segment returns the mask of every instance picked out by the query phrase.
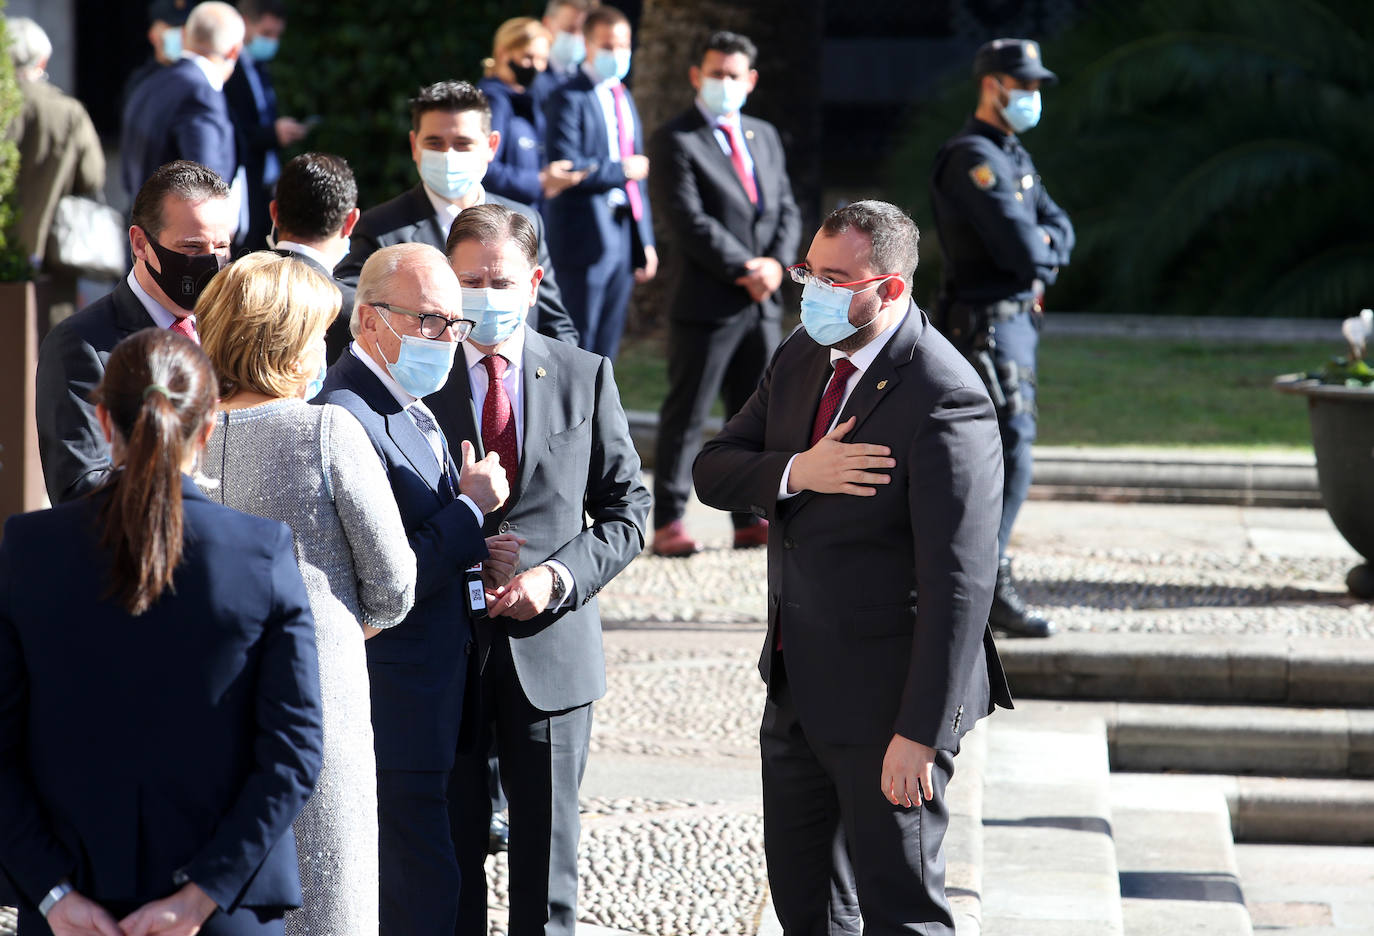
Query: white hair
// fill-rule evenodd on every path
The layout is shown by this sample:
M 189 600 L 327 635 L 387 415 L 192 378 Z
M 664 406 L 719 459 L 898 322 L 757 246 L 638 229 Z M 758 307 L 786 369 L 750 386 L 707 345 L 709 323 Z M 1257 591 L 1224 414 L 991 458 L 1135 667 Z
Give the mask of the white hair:
M 47 34 L 37 22 L 27 17 L 6 17 L 5 25 L 10 41 L 10 54 L 19 77 L 24 78 L 26 73 L 43 67 L 51 57 L 53 46 Z
M 227 58 L 234 49 L 242 45 L 245 34 L 245 26 L 243 18 L 233 6 L 220 0 L 209 0 L 196 5 L 191 11 L 185 25 L 185 48 L 208 56 L 212 55 L 219 58 Z
M 394 281 L 403 269 L 419 266 L 434 265 L 449 269 L 447 261 L 443 253 L 431 245 L 415 242 L 410 242 L 385 247 L 375 252 L 366 260 L 359 274 L 354 305 L 350 320 L 350 330 L 353 337 L 358 337 L 361 327 L 359 310 L 362 305 L 369 305 L 377 301 L 386 301 L 386 297 L 393 292 Z

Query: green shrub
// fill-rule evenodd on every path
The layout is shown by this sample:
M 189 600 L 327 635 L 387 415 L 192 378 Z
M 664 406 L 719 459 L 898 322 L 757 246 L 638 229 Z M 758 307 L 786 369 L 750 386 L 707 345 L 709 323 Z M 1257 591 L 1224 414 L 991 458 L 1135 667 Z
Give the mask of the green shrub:
M 302 118 L 315 114 L 323 118 L 301 149 L 334 153 L 349 160 L 358 181 L 360 206 L 366 209 L 399 194 L 419 181 L 408 151 L 409 114 L 407 102 L 420 86 L 444 79 L 464 79 L 475 82 L 482 76 L 481 60 L 489 55 L 496 26 L 509 17 L 542 13 L 542 3 L 516 0 L 414 0 L 383 7 L 357 0 L 292 0 L 288 25 L 279 58 L 272 64 L 282 113 Z

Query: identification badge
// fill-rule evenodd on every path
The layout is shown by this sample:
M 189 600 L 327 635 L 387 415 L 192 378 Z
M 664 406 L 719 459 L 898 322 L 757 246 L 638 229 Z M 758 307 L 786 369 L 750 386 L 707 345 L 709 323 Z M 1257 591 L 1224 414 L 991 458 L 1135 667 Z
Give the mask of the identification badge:
M 465 584 L 467 589 L 470 612 L 474 618 L 486 617 L 487 613 L 484 585 L 481 576 L 482 567 L 480 562 L 465 570 Z

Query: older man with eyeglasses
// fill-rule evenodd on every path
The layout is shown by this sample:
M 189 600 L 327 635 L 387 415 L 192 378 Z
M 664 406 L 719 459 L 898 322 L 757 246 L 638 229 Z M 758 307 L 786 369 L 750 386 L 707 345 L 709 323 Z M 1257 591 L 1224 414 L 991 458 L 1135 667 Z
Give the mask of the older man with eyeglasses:
M 367 642 L 367 653 L 378 776 L 381 931 L 412 934 L 452 933 L 457 916 L 459 869 L 450 830 L 449 784 L 459 740 L 470 655 L 475 649 L 473 620 L 485 612 L 481 590 L 467 587 L 480 572 L 491 586 L 509 580 L 518 557 L 519 540 L 507 534 L 483 539 L 483 521 L 509 497 L 506 471 L 494 453 L 477 460 L 471 443 L 464 441 L 456 458 L 422 398 L 445 384 L 459 344 L 475 324 L 463 318 L 460 285 L 441 252 L 429 245 L 412 243 L 382 248 L 362 266 L 351 326 L 355 340 L 328 373 L 323 389 L 311 402 L 340 404 L 360 421 L 384 464 L 417 561 L 416 604 L 404 622 Z

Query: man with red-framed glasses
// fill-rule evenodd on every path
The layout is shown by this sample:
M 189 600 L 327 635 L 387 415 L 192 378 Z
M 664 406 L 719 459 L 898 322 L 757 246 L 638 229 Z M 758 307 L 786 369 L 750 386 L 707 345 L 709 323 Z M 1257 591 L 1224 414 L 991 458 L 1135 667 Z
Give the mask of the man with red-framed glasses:
M 693 475 L 700 500 L 721 510 L 750 510 L 769 521 L 768 633 L 759 668 L 768 688 L 761 731 L 766 858 L 774 903 L 785 933 L 859 933 L 910 933 L 953 935 L 954 925 L 944 886 L 942 839 L 949 819 L 945 793 L 961 737 L 996 704 L 1011 707 L 1010 696 L 987 622 L 996 576 L 1002 476 L 1001 445 L 992 401 L 975 371 L 909 298 L 919 235 L 912 220 L 889 203 L 861 200 L 828 216 L 792 277 L 803 285 L 802 328 L 783 342 L 753 397 L 697 457 Z

